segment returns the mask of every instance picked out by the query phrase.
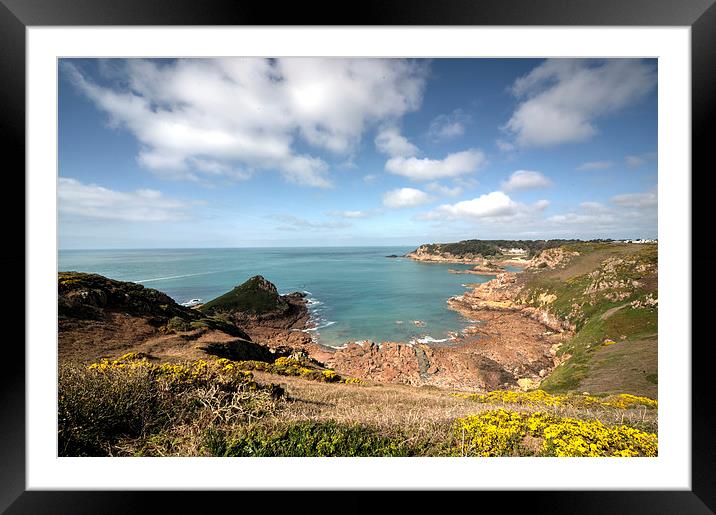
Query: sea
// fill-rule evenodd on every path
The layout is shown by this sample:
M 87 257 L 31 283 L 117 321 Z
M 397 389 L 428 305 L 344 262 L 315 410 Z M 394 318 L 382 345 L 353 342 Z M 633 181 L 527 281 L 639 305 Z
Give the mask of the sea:
M 59 270 L 97 273 L 113 279 L 135 282 L 164 292 L 180 304 L 195 299 L 206 302 L 226 292 L 255 275 L 261 275 L 276 285 L 281 294 L 300 291 L 306 294 L 314 328 L 309 330 L 320 344 L 336 347 L 355 341 L 392 341 L 449 344 L 455 333 L 463 330 L 472 322 L 447 307 L 447 298 L 466 292 L 466 283 L 479 283 L 491 280 L 491 276 L 449 273 L 449 269 L 469 269 L 470 265 L 423 263 L 401 257 L 389 259 L 389 255 L 403 256 L 415 247 L 349 247 L 337 248 L 308 248 L 139 249 L 135 250 L 59 250 Z

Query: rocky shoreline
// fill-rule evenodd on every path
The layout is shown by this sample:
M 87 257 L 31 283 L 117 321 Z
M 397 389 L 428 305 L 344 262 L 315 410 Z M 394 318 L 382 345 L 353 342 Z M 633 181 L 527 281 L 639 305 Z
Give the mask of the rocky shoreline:
M 281 296 L 292 307 L 280 316 L 245 317 L 236 320 L 254 341 L 259 341 L 276 351 L 287 350 L 303 353 L 342 374 L 378 382 L 399 383 L 415 386 L 434 386 L 469 390 L 526 389 L 534 387 L 556 367 L 562 358 L 557 358 L 557 350 L 574 329 L 546 311 L 519 304 L 520 287 L 517 283 L 517 273 L 490 270 L 495 279 L 476 285 L 464 294 L 447 299 L 448 306 L 470 320 L 479 321 L 453 334 L 449 344 L 438 345 L 416 342 L 348 342 L 339 348 L 322 345 L 308 330 L 314 328 L 305 294 L 297 293 Z M 488 273 L 478 268 L 464 273 Z
M 536 386 L 561 360 L 556 355 L 560 344 L 571 335 L 571 329 L 549 313 L 534 308 L 521 306 L 517 301 L 515 287 L 516 273 L 502 273 L 491 281 L 478 285 L 471 291 L 448 300 L 448 306 L 469 319 L 481 321 L 469 326 L 448 345 L 433 346 L 420 343 L 386 342 L 379 344 L 372 342 L 359 342 L 349 343 L 335 350 L 325 363 L 343 373 L 374 381 L 402 383 L 414 386 L 435 386 L 470 390 L 527 389 Z
M 448 273 L 459 274 L 487 275 L 495 276 L 500 273 L 506 272 L 503 268 L 496 269 L 485 267 L 481 267 L 477 266 L 472 269 L 462 270 L 448 269 Z
M 448 306 L 470 320 L 480 321 L 453 335 L 449 343 L 434 345 L 418 342 L 349 342 L 338 348 L 321 345 L 309 330 L 315 328 L 304 293 L 279 295 L 274 285 L 259 275 L 197 309 L 180 307 L 161 292 L 88 274 L 73 273 L 60 275 L 60 357 L 85 360 L 133 350 L 143 352 L 161 359 L 197 358 L 206 352 L 224 356 L 243 356 L 244 360 L 268 352 L 278 355 L 302 354 L 343 374 L 371 381 L 483 391 L 496 389 L 527 388 L 537 384 L 557 365 L 556 350 L 571 330 L 549 313 L 519 305 L 515 273 L 499 273 L 493 280 L 477 285 L 465 294 L 447 299 Z

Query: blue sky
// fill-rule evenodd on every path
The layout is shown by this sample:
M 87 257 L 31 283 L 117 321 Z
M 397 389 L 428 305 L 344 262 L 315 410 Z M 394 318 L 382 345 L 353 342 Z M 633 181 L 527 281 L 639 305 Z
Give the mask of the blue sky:
M 107 248 L 410 245 L 475 238 L 533 239 L 552 238 L 650 238 L 657 237 L 657 60 L 477 59 L 251 59 L 168 60 L 64 59 L 59 62 L 59 212 L 60 248 Z

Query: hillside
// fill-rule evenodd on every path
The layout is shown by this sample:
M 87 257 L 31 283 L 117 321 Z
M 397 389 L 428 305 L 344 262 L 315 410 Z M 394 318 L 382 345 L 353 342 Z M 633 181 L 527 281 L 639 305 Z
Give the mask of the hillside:
M 547 311 L 574 326 L 576 334 L 557 351 L 566 360 L 541 384 L 544 389 L 555 392 L 572 391 L 588 391 L 592 393 L 627 392 L 655 397 L 657 393 L 658 277 L 658 247 L 653 244 L 583 244 L 564 246 L 565 251 L 576 253 L 558 266 L 538 272 L 529 270 L 523 277 L 524 289 L 519 299 L 524 303 Z
M 551 392 L 587 391 L 591 393 L 625 392 L 655 397 L 657 393 L 658 250 L 656 245 L 611 243 L 579 243 L 546 250 L 535 256 L 523 272 L 500 274 L 492 281 L 479 285 L 472 291 L 449 300 L 452 307 L 470 318 L 509 317 L 517 314 L 542 321 L 553 330 L 561 332 L 567 336 L 553 350 L 555 361 L 554 369 L 538 378 L 533 376 L 530 381 Z
M 204 311 L 183 308 L 158 291 L 89 274 L 69 273 L 58 276 L 60 315 L 59 439 L 61 455 L 178 456 L 655 456 L 657 452 L 657 358 L 658 254 L 656 245 L 580 242 L 544 250 L 534 255 L 523 273 L 504 273 L 449 301 L 451 307 L 480 322 L 453 344 L 434 347 L 396 342 L 348 345 L 338 350 L 319 349 L 303 331 L 292 331 L 300 297 L 279 296 L 274 286 L 259 275 L 206 305 Z
M 59 433 L 60 455 L 65 456 L 443 456 L 655 456 L 657 452 L 657 403 L 649 399 L 624 395 L 605 397 L 582 396 L 551 396 L 542 392 L 494 392 L 482 395 L 439 389 L 340 380 L 328 372 L 304 373 L 303 361 L 280 358 L 266 371 L 252 369 L 253 364 L 223 359 L 158 365 L 136 354 L 94 364 L 87 368 L 60 366 Z
M 112 357 L 131 351 L 145 352 L 159 359 L 196 359 L 206 356 L 207 351 L 227 353 L 247 359 L 273 359 L 265 348 L 254 343 L 249 334 L 226 317 L 219 315 L 208 315 L 180 305 L 163 293 L 136 283 L 113 280 L 100 275 L 77 272 L 60 272 L 58 276 L 58 354 L 60 361 L 90 362 L 105 357 Z

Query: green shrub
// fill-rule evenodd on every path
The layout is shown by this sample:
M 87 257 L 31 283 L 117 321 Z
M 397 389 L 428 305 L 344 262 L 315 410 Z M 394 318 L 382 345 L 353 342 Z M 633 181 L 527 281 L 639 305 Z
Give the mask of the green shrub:
M 192 329 L 192 324 L 179 317 L 172 317 L 167 324 L 167 330 L 177 332 L 183 332 L 188 331 Z
M 350 457 L 363 456 L 408 456 L 417 451 L 407 446 L 405 439 L 383 435 L 376 429 L 356 424 L 342 424 L 332 421 L 325 422 L 299 422 L 275 428 L 247 428 L 239 433 L 229 436 L 222 435 L 215 431 L 209 431 L 205 438 L 205 448 L 214 455 L 227 456 L 321 457 L 336 456 Z
M 139 369 L 111 370 L 103 374 L 76 367 L 65 366 L 60 368 L 59 377 L 58 418 L 58 434 L 59 456 L 98 456 L 110 454 L 112 446 L 121 438 L 136 438 L 163 427 L 181 407 L 172 403 L 166 391 L 160 389 L 147 370 Z
M 211 427 L 219 427 L 251 422 L 277 410 L 277 402 L 285 393 L 278 385 L 260 385 L 253 381 L 252 373 L 240 370 L 227 360 L 208 362 L 201 360 L 191 363 L 170 363 L 154 364 L 132 353 L 113 361 L 106 360 L 86 367 L 65 364 L 60 368 L 58 390 L 58 443 L 60 456 L 100 456 L 145 453 L 143 449 L 149 441 L 155 448 L 154 453 L 161 455 L 164 451 L 161 447 L 157 449 L 156 436 L 169 442 L 173 437 L 182 433 L 200 433 Z

